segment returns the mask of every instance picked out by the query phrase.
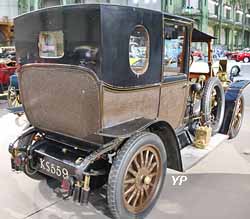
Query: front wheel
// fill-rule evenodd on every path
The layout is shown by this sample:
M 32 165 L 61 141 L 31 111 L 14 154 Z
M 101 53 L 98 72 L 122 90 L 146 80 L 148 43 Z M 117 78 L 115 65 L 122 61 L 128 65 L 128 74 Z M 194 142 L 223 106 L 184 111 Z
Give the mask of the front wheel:
M 238 99 L 236 103 L 236 104 L 232 120 L 229 131 L 229 138 L 231 139 L 237 136 L 241 127 L 244 113 L 244 97 L 242 94 Z
M 111 212 L 115 218 L 144 218 L 153 207 L 160 193 L 164 182 L 167 165 L 167 159 L 164 145 L 159 136 L 152 133 L 142 132 L 144 133 L 139 133 L 129 139 L 122 147 L 112 165 L 109 176 L 108 185 L 108 202 Z

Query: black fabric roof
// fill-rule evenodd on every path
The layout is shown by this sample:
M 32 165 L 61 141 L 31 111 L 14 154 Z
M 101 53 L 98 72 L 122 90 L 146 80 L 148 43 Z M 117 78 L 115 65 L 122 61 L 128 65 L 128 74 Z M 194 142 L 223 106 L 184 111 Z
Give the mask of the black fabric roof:
M 216 37 L 209 35 L 196 29 L 193 29 L 192 38 L 192 42 L 207 42 L 213 40 L 211 39 L 216 39 Z

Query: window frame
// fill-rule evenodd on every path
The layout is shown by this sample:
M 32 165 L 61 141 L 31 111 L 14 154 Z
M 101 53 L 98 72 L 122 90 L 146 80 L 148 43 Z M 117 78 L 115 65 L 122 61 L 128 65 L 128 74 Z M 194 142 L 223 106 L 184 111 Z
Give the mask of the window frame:
M 138 24 L 140 25 L 135 25 L 134 28 L 129 37 L 129 44 L 128 42 L 129 48 L 128 46 L 129 50 L 128 53 L 129 61 L 128 59 L 130 70 L 131 70 L 133 74 L 137 75 L 138 77 L 145 74 L 148 70 L 149 69 L 150 57 L 150 35 L 148 30 L 144 25 Z M 135 71 L 133 68 L 133 66 L 131 66 L 130 61 L 130 54 L 129 56 L 130 48 L 130 40 L 132 35 L 133 37 L 133 34 L 136 30 L 136 28 L 142 28 L 146 34 L 147 39 L 146 46 L 147 50 L 146 48 L 146 55 L 145 57 L 146 61 L 146 65 L 141 69 L 143 70 Z
M 181 22 L 171 19 L 167 17 L 163 16 L 162 27 L 163 28 L 162 33 L 162 64 L 161 81 L 164 82 L 170 81 L 172 82 L 171 78 L 178 80 L 178 79 L 183 80 L 181 79 L 186 79 L 188 76 L 188 72 L 186 72 L 187 68 L 186 70 L 187 63 L 189 59 L 185 55 L 190 49 L 188 44 L 191 39 L 189 39 L 189 23 Z M 180 67 L 180 72 L 175 75 L 164 75 L 164 66 L 165 46 L 165 34 L 164 36 L 165 26 L 167 24 L 169 24 L 181 26 L 185 28 L 185 30 L 183 42 L 182 59 L 182 64 Z
M 41 31 L 39 32 L 38 41 L 38 54 L 40 58 L 45 59 L 58 59 L 63 58 L 65 54 L 64 47 L 65 46 L 64 43 L 64 32 L 61 30 L 54 30 L 52 31 Z M 52 57 L 46 56 L 42 56 L 41 53 L 41 45 L 42 47 L 40 40 L 41 34 L 44 33 L 61 33 L 62 35 L 62 41 L 63 45 L 62 52 L 63 50 L 62 55 L 58 56 L 50 56 Z

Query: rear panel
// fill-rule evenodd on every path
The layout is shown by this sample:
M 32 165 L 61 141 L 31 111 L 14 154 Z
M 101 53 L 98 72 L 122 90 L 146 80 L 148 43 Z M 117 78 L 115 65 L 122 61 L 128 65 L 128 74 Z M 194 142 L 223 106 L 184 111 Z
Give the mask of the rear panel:
M 94 76 L 88 69 L 78 67 L 74 67 L 66 65 L 44 64 L 34 64 L 32 65 L 24 66 L 20 75 L 20 82 L 21 96 L 25 111 L 29 121 L 34 126 L 41 129 L 59 133 L 81 139 L 97 131 L 100 127 L 100 112 L 99 87 L 97 79 Z

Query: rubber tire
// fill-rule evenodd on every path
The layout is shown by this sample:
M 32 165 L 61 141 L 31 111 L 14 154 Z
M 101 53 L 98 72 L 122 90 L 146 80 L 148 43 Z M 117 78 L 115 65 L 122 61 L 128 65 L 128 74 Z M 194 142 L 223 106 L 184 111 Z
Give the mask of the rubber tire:
M 114 218 L 120 219 L 134 218 L 144 218 L 151 210 L 154 206 L 158 198 L 165 180 L 165 177 L 167 165 L 167 157 L 165 147 L 159 136 L 155 134 L 147 132 L 141 132 L 143 133 L 138 133 L 131 137 L 122 147 L 115 159 L 113 163 L 109 174 L 107 195 L 109 208 Z M 130 212 L 124 207 L 123 202 L 122 193 L 123 187 L 122 189 L 124 175 L 128 164 L 133 156 L 138 150 L 142 146 L 147 144 L 152 144 L 158 147 L 159 149 L 162 162 L 162 175 L 159 182 L 158 187 L 148 207 L 141 212 L 135 215 Z
M 250 60 L 248 57 L 244 57 L 243 61 L 244 63 L 248 63 Z
M 27 172 L 26 169 L 26 168 L 31 172 L 35 171 L 27 164 L 23 171 L 25 174 L 26 175 L 31 178 L 35 180 L 43 180 L 47 178 L 44 174 L 37 172 L 33 174 L 32 175 Z M 26 146 L 32 143 L 32 140 L 35 134 L 32 134 L 28 135 L 22 138 L 18 141 L 18 147 L 21 147 Z
M 228 133 L 230 139 L 231 139 L 235 138 L 238 134 L 242 125 L 242 123 L 244 115 L 245 103 L 244 97 L 241 93 L 241 96 L 237 99 L 241 99 L 242 103 L 242 108 L 243 106 L 242 113 L 240 124 L 237 128 L 238 129 L 233 129 L 231 126 L 230 129 Z M 235 116 L 234 114 L 233 117 Z
M 234 77 L 239 76 L 240 70 L 241 69 L 237 66 L 233 66 L 231 69 L 230 74 L 231 75 Z M 233 73 L 233 69 L 236 68 L 237 68 L 237 72 L 235 73 Z
M 216 134 L 220 129 L 223 122 L 225 109 L 225 97 L 224 90 L 219 79 L 215 77 L 209 78 L 205 85 L 201 102 L 201 110 L 204 114 L 205 122 L 208 123 L 209 123 L 210 119 L 210 100 L 212 92 L 215 87 L 217 87 L 217 92 L 220 92 L 221 102 L 221 108 L 218 122 L 216 126 L 214 127 L 212 127 L 212 135 Z

